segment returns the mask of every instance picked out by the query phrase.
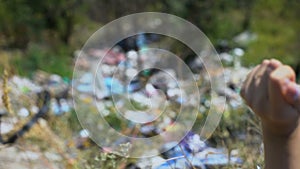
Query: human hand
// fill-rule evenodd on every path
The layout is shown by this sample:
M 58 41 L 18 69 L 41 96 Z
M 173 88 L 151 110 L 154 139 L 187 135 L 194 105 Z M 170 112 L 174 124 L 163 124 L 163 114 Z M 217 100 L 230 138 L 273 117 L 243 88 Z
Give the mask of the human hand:
M 295 82 L 295 73 L 291 67 L 284 65 L 280 62 L 276 60 L 272 59 L 273 60 L 264 60 L 261 64 L 257 66 L 250 72 L 245 81 L 242 87 L 241 95 L 252 110 L 261 118 L 263 129 L 265 131 L 272 133 L 272 135 L 288 135 L 292 133 L 298 126 L 300 107 L 300 87 Z

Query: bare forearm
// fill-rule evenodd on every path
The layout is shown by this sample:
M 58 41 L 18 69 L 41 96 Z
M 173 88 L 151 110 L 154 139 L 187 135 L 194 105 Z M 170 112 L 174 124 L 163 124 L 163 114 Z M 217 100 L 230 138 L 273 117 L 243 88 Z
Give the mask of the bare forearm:
M 265 153 L 265 161 L 266 169 L 299 169 L 300 167 L 300 160 L 299 162 L 300 156 L 300 129 L 299 127 L 291 132 L 288 136 L 284 135 L 280 136 L 281 135 L 276 135 L 271 132 L 263 126 Z

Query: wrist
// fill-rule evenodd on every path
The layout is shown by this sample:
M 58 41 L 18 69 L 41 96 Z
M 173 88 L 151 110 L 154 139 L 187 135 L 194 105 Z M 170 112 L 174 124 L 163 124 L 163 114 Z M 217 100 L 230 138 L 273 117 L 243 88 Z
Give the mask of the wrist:
M 292 169 L 298 167 L 300 167 L 296 164 L 300 162 L 296 160 L 300 158 L 300 127 L 297 126 L 297 127 L 287 133 L 282 134 L 284 133 L 276 132 L 275 133 L 274 128 L 268 128 L 263 122 L 263 135 L 265 154 L 265 161 L 266 169 L 282 169 L 280 168 Z
M 280 122 L 268 119 L 265 119 L 261 118 L 263 133 L 265 133 L 273 137 L 279 137 L 288 138 L 293 135 L 293 133 L 297 132 L 299 124 L 299 119 L 297 118 L 293 119 L 295 120 L 291 120 L 284 122 Z

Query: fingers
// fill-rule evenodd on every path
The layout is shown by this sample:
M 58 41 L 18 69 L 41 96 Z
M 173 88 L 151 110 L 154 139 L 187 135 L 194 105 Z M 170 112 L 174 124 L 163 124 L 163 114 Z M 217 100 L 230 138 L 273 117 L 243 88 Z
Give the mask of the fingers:
M 295 73 L 291 67 L 289 66 L 284 65 L 279 67 L 276 70 L 271 73 L 270 77 L 271 83 L 275 83 L 280 84 L 283 86 L 286 86 L 288 81 L 295 82 Z
M 278 132 L 282 128 L 283 131 L 289 130 L 294 127 L 297 122 L 298 125 L 298 120 L 300 116 L 300 85 L 295 84 L 295 74 L 294 70 L 290 67 L 283 64 L 277 60 L 272 59 L 263 61 L 260 65 L 256 66 L 249 74 L 243 84 L 241 91 L 241 95 L 247 103 L 256 114 L 261 117 L 263 123 L 269 125 L 272 129 L 274 126 L 274 132 Z
M 271 112 L 288 112 L 293 110 L 291 109 L 295 109 L 291 106 L 291 101 L 288 95 L 290 95 L 287 93 L 293 93 L 296 91 L 292 91 L 293 88 L 291 83 L 295 83 L 295 73 L 291 67 L 284 65 L 285 66 L 280 66 L 270 74 L 270 78 L 268 87 L 268 91 L 270 98 L 270 109 L 271 109 L 275 110 Z
M 241 91 L 241 95 L 246 101 L 247 99 L 245 98 L 247 94 L 246 95 L 247 89 L 248 89 L 250 84 L 253 79 L 254 75 L 257 74 L 257 71 L 261 66 L 262 65 L 267 64 L 269 65 L 267 66 L 269 66 L 271 70 L 274 70 L 283 64 L 279 61 L 275 59 L 270 59 L 272 60 L 265 60 L 263 61 L 261 65 L 260 65 L 258 65 L 247 75 L 246 79 L 243 84 Z
M 270 60 L 264 60 L 261 64 L 257 66 L 250 72 L 245 81 L 242 87 L 241 91 L 241 95 L 247 103 L 254 111 L 259 112 L 263 112 L 266 107 L 268 100 L 268 83 L 271 72 L 277 68 L 278 67 L 282 65 L 281 62 L 278 61 L 274 59 Z
M 275 59 L 271 59 L 270 62 L 270 68 L 271 66 L 273 70 L 274 70 L 280 66 L 282 66 L 282 63 L 279 61 Z
M 287 66 L 280 66 L 277 70 L 272 73 L 271 77 L 272 83 L 276 83 L 280 85 L 281 85 L 281 92 L 285 101 L 290 104 L 300 112 L 300 85 L 297 85 L 295 82 L 295 73 L 293 69 L 291 67 Z
M 246 101 L 250 100 L 249 96 L 250 90 L 249 92 L 250 85 L 253 79 L 253 75 L 254 76 L 256 71 L 259 69 L 260 65 L 258 65 L 254 68 L 253 69 L 248 75 L 247 74 L 246 80 L 245 80 L 241 89 L 241 94 L 242 98 Z
M 258 112 L 260 112 L 264 111 L 265 107 L 266 104 L 261 104 L 268 102 L 268 86 L 269 76 L 272 71 L 273 70 L 269 67 L 270 61 L 268 60 L 264 60 L 262 64 L 261 64 L 259 68 L 255 73 L 253 81 L 252 79 L 252 83 L 250 86 L 250 92 L 251 90 L 250 96 L 251 94 L 250 101 L 251 105 L 249 106 L 251 107 Z

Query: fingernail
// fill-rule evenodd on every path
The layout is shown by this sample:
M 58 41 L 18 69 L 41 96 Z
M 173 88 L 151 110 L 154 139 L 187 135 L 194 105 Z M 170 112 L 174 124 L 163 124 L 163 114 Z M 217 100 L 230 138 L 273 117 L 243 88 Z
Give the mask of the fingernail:
M 300 95 L 300 86 L 298 85 L 296 86 L 296 90 L 293 100 L 294 98 L 294 101 L 298 100 Z

